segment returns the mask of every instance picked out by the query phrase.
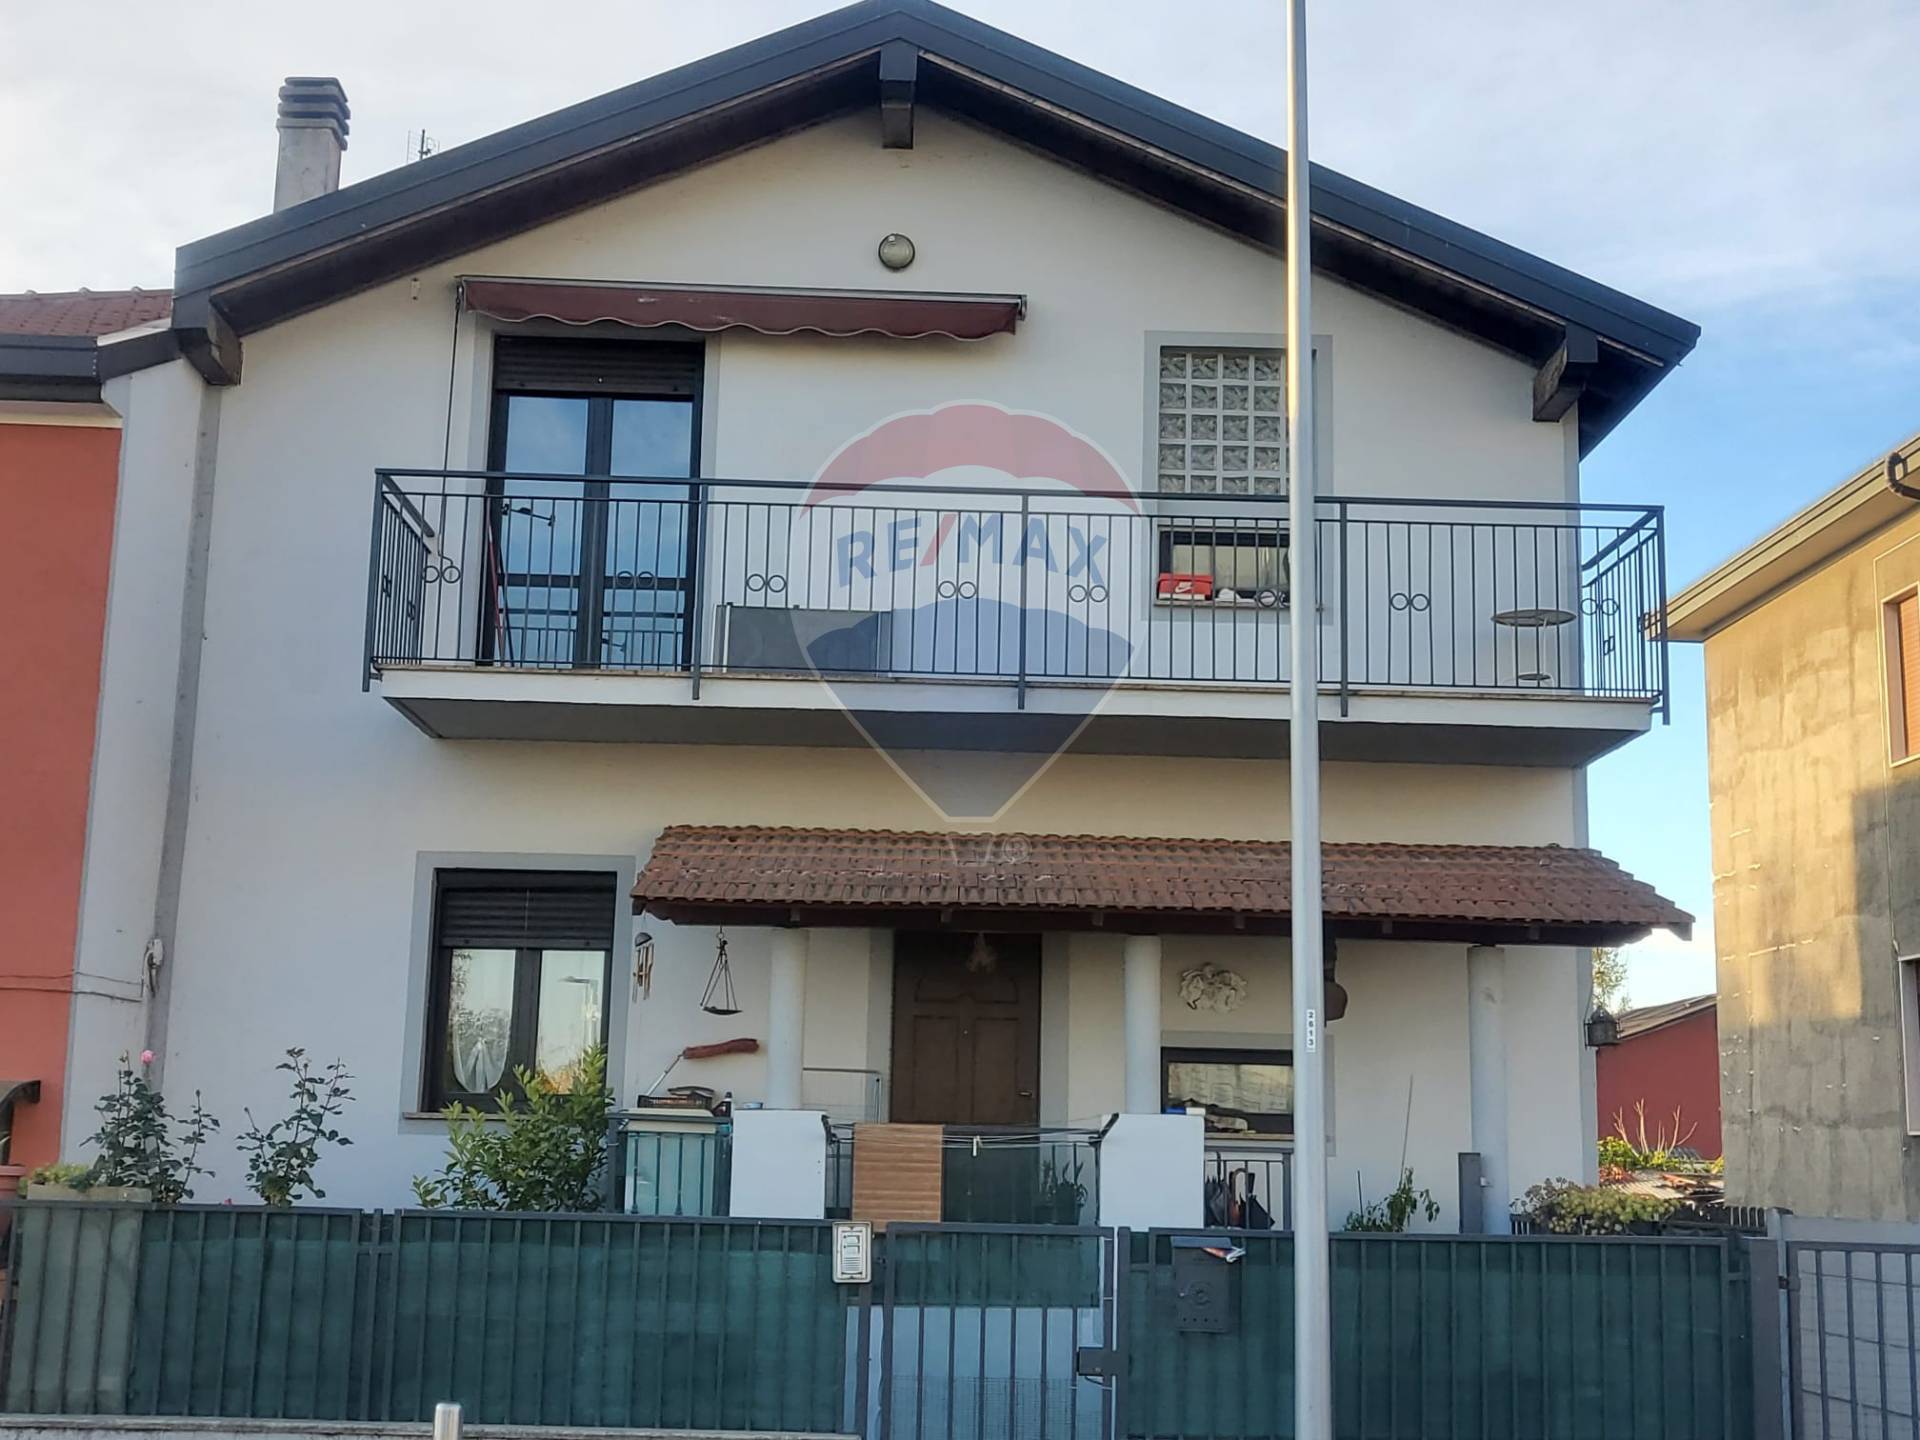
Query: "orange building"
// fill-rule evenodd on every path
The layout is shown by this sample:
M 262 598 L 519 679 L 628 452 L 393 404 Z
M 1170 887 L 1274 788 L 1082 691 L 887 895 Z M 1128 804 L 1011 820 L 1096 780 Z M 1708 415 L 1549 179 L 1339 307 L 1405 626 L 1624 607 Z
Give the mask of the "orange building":
M 119 470 L 120 419 L 101 398 L 98 338 L 149 325 L 169 314 L 168 292 L 85 292 L 0 296 L 0 509 L 18 538 L 0 575 L 0 671 L 17 679 L 0 690 L 0 755 L 4 755 L 5 801 L 0 806 L 0 913 L 7 917 L 6 943 L 0 947 L 0 1195 L 12 1192 L 24 1170 L 57 1158 L 79 1138 L 60 1134 L 75 979 L 75 956 Z

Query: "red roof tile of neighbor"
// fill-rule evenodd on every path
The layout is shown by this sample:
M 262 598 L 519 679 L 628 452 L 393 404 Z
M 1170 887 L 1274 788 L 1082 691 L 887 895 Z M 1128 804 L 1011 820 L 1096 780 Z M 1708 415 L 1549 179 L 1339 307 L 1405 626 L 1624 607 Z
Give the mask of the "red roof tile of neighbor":
M 633 889 L 637 904 L 667 919 L 781 910 L 970 911 L 1176 916 L 1283 920 L 1290 913 L 1290 848 L 1286 843 L 1042 835 L 984 835 L 763 827 L 673 826 L 663 832 Z M 1594 851 L 1559 847 L 1334 843 L 1324 846 L 1325 909 L 1329 920 L 1371 922 L 1376 929 L 1401 922 L 1432 932 L 1488 927 L 1517 932 L 1535 929 L 1563 937 L 1572 930 L 1638 931 L 1690 927 L 1692 917 Z
M 135 289 L 99 291 L 83 290 L 71 292 L 0 294 L 0 334 L 75 337 L 107 335 L 170 316 L 172 291 Z

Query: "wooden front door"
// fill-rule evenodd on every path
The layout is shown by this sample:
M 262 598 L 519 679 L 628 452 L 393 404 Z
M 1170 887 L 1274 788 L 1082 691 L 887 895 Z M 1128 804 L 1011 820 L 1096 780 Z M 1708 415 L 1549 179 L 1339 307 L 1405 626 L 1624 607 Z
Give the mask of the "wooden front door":
M 968 965 L 976 937 L 946 932 L 899 932 L 895 942 L 891 1120 L 896 1122 L 994 1126 L 1025 1126 L 1038 1124 L 1040 940 L 1037 935 L 989 936 L 992 963 L 974 969 Z

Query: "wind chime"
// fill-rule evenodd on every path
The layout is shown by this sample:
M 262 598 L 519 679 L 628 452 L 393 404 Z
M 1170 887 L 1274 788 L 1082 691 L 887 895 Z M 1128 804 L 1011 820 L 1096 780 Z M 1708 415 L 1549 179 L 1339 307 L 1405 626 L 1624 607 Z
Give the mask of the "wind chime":
M 728 959 L 728 944 L 723 928 L 717 931 L 715 962 L 700 1004 L 702 1010 L 713 1015 L 728 1016 L 740 1013 Z

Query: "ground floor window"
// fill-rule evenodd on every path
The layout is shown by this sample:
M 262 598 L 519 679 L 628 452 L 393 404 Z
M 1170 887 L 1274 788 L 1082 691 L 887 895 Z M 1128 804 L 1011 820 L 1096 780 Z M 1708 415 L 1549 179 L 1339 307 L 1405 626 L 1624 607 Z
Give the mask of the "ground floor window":
M 1163 1099 L 1168 1108 L 1202 1108 L 1209 1137 L 1293 1135 L 1293 1071 L 1291 1051 L 1199 1048 L 1162 1049 Z
M 608 991 L 616 905 L 616 880 L 611 874 L 446 869 L 436 875 L 432 994 L 425 1105 L 437 1110 L 454 1101 L 490 1107 L 501 1086 L 512 1086 L 516 1069 L 524 1067 L 564 1087 L 585 1050 L 606 1040 Z

